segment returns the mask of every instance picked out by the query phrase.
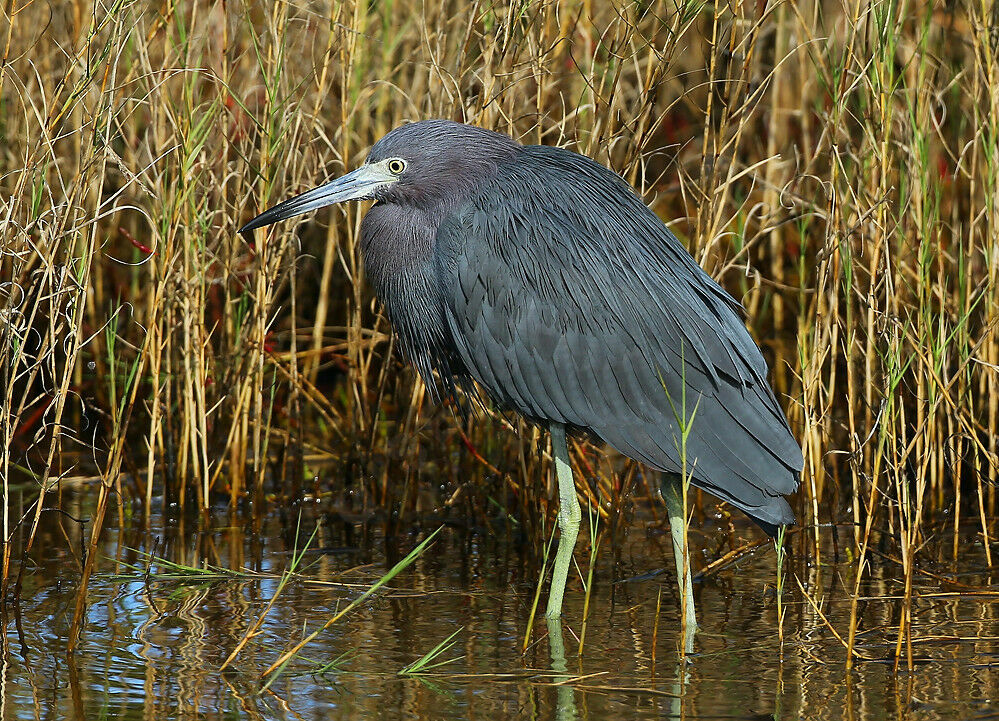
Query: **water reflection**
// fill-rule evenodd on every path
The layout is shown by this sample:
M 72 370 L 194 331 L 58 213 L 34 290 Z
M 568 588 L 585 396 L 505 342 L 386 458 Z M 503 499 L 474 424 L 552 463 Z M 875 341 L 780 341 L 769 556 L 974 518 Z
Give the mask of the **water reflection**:
M 314 526 L 273 515 L 256 532 L 237 519 L 198 529 L 153 518 L 152 527 L 168 531 L 150 535 L 138 526 L 104 536 L 100 569 L 87 593 L 86 621 L 75 654 L 66 652 L 80 566 L 78 530 L 51 513 L 25 573 L 21 603 L 3 609 L 0 708 L 3 719 L 182 718 L 321 719 L 460 717 L 562 719 L 659 718 L 951 719 L 988 718 L 998 693 L 996 596 L 950 591 L 928 577 L 915 604 L 917 671 L 895 674 L 892 667 L 899 588 L 891 564 L 874 565 L 863 605 L 859 647 L 871 660 L 845 673 L 843 650 L 822 619 L 842 629 L 850 606 L 842 591 L 850 566 L 791 566 L 823 613 L 788 593 L 782 650 L 776 634 L 776 607 L 767 587 L 773 580 L 773 554 L 767 548 L 697 585 L 701 627 L 692 653 L 682 659 L 675 582 L 671 574 L 628 583 L 613 583 L 671 563 L 670 549 L 638 524 L 599 558 L 582 655 L 573 631 L 581 621 L 583 598 L 577 586 L 567 594 L 564 621 L 547 622 L 547 639 L 521 653 L 536 572 L 516 538 L 446 529 L 429 552 L 391 583 L 391 588 L 324 633 L 265 690 L 259 676 L 291 644 L 355 598 L 432 529 L 414 526 L 385 535 L 377 524 L 343 520 L 320 527 L 305 560 L 309 581 L 289 582 L 233 665 L 221 674 L 218 668 L 268 606 L 293 551 L 300 549 Z M 454 662 L 417 678 L 400 676 L 399 671 L 460 628 Z M 968 571 L 985 566 L 970 542 L 964 562 Z M 154 563 L 147 574 L 145 552 L 168 558 L 176 567 Z M 968 589 L 988 582 L 970 575 L 961 579 Z
M 573 688 L 570 684 L 571 677 L 568 672 L 565 654 L 565 645 L 561 620 L 554 618 L 546 618 L 551 662 L 551 668 L 554 673 L 552 680 L 556 687 L 556 709 L 555 718 L 559 721 L 574 721 L 577 717 Z

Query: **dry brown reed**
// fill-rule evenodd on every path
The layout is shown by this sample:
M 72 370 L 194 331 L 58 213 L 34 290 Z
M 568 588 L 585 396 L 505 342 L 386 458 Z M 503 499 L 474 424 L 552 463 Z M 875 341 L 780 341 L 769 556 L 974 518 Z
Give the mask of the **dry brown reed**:
M 364 286 L 357 242 L 361 208 L 347 207 L 296 229 L 285 223 L 252 248 L 234 230 L 266 205 L 358 164 L 373 141 L 402 121 L 445 116 L 511 133 L 524 142 L 565 145 L 609 164 L 632 182 L 710 271 L 742 300 L 806 453 L 794 554 L 821 574 L 817 526 L 843 523 L 855 574 L 846 582 L 856 604 L 845 644 L 856 642 L 856 606 L 873 545 L 900 559 L 905 593 L 895 657 L 911 659 L 909 602 L 919 558 L 945 563 L 959 555 L 962 524 L 973 524 L 987 553 L 995 533 L 999 359 L 996 242 L 999 231 L 999 23 L 992 3 L 743 2 L 419 2 L 392 0 L 377 3 L 73 2 L 56 4 L 9 0 L 0 16 L 0 335 L 0 470 L 6 500 L 16 485 L 30 488 L 37 500 L 23 519 L 4 506 L 3 538 L 30 547 L 38 520 L 69 479 L 93 481 L 92 550 L 104 525 L 172 502 L 190 510 L 318 491 L 400 517 L 436 508 L 466 519 L 504 512 L 540 538 L 553 511 L 537 430 L 507 420 L 458 422 L 430 407 L 420 383 L 393 358 L 388 326 Z M 636 493 L 654 495 L 635 467 L 576 446 L 582 500 L 595 503 L 612 530 Z M 19 570 L 5 541 L 1 574 L 6 594 Z M 695 494 L 696 513 L 703 517 L 713 503 Z

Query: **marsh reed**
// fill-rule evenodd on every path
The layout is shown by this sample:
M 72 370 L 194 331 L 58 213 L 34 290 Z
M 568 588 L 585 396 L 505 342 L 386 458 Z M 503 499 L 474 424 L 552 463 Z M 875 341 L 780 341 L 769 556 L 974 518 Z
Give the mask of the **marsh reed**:
M 91 549 L 105 526 L 168 504 L 205 514 L 314 493 L 402 519 L 427 510 L 467 518 L 505 514 L 542 539 L 554 511 L 538 431 L 501 415 L 462 422 L 431 405 L 420 382 L 393 355 L 389 328 L 364 283 L 357 243 L 362 208 L 350 207 L 273 229 L 257 247 L 245 243 L 234 230 L 263 207 L 360 163 L 372 142 L 402 121 L 444 116 L 508 132 L 524 142 L 565 145 L 611 166 L 632 182 L 698 258 L 748 309 L 747 321 L 771 363 L 773 382 L 805 449 L 806 472 L 795 503 L 801 524 L 788 543 L 813 575 L 823 572 L 818 527 L 835 523 L 841 547 L 855 560 L 844 588 L 854 598 L 853 621 L 843 633 L 853 659 L 858 600 L 873 551 L 897 561 L 903 591 L 896 656 L 911 663 L 911 585 L 921 563 L 956 563 L 968 528 L 992 565 L 999 428 L 996 241 L 999 236 L 999 10 L 990 2 L 787 2 L 767 3 L 483 2 L 141 3 L 129 0 L 48 4 L 9 0 L 0 13 L 0 437 L 0 472 L 5 497 L 25 486 L 37 499 L 23 518 L 4 505 L 2 578 L 5 597 L 15 593 L 21 568 L 10 548 L 29 549 L 43 509 L 56 508 L 68 483 L 95 495 Z M 635 496 L 654 496 L 642 470 L 580 442 L 574 446 L 582 500 L 594 504 L 612 531 Z M 697 517 L 718 516 L 714 501 L 694 491 L 689 498 Z

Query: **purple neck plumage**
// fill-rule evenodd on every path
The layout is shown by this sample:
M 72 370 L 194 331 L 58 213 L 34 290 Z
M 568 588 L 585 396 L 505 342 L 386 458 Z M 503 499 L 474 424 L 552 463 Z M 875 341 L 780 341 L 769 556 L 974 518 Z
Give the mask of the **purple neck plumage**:
M 368 163 L 397 157 L 406 160 L 409 171 L 419 182 L 407 182 L 407 174 L 376 196 L 378 201 L 368 212 L 362 223 L 360 243 L 367 280 L 386 309 L 403 354 L 414 364 L 435 397 L 451 395 L 455 378 L 465 373 L 453 353 L 453 342 L 449 334 L 436 254 L 436 232 L 445 218 L 466 202 L 500 167 L 520 153 L 522 146 L 507 136 L 447 121 L 423 121 L 393 131 L 372 148 Z

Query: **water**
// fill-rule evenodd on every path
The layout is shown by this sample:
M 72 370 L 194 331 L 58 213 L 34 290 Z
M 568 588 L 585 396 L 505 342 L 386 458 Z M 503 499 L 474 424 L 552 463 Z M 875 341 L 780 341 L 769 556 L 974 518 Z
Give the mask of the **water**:
M 74 521 L 48 512 L 25 574 L 21 603 L 5 608 L 1 702 L 3 719 L 434 719 L 447 718 L 614 719 L 620 718 L 759 719 L 999 719 L 999 596 L 969 592 L 987 587 L 971 530 L 958 586 L 921 574 L 913 613 L 917 639 L 913 672 L 893 668 L 900 588 L 892 562 L 875 563 L 862 605 L 861 651 L 868 657 L 847 674 L 844 648 L 789 577 L 782 647 L 778 638 L 772 549 L 765 546 L 696 585 L 696 601 L 702 629 L 688 661 L 678 659 L 677 604 L 672 573 L 649 577 L 649 570 L 671 567 L 668 540 L 651 521 L 640 522 L 600 548 L 582 654 L 578 653 L 584 599 L 578 578 L 567 593 L 561 645 L 539 615 L 527 651 L 522 652 L 535 586 L 535 568 L 515 529 L 444 530 L 427 553 L 380 594 L 324 632 L 266 689 L 259 676 L 306 630 L 313 630 L 361 593 L 426 534 L 415 526 L 387 540 L 377 523 L 333 521 L 322 526 L 304 559 L 306 580 L 286 584 L 255 635 L 225 672 L 218 669 L 272 599 L 295 546 L 295 513 L 270 513 L 255 533 L 250 523 L 219 520 L 199 531 L 188 522 L 153 518 L 148 533 L 137 522 L 123 533 L 108 528 L 102 543 L 103 558 L 87 592 L 85 621 L 75 652 L 67 652 L 80 575 L 81 533 Z M 846 633 L 850 602 L 844 591 L 853 567 L 792 561 L 790 565 L 813 597 L 822 596 L 821 612 L 836 631 Z M 401 670 L 455 632 L 455 645 L 439 658 L 450 662 L 419 677 L 400 676 Z M 144 552 L 190 566 L 242 570 L 241 576 L 184 574 L 167 579 L 165 565 L 156 562 L 147 576 Z M 710 529 L 694 542 L 712 549 L 719 539 Z M 576 560 L 586 572 L 588 551 L 581 542 Z M 299 542 L 310 535 L 313 519 L 307 513 Z M 757 533 L 746 526 L 738 535 L 751 541 Z

